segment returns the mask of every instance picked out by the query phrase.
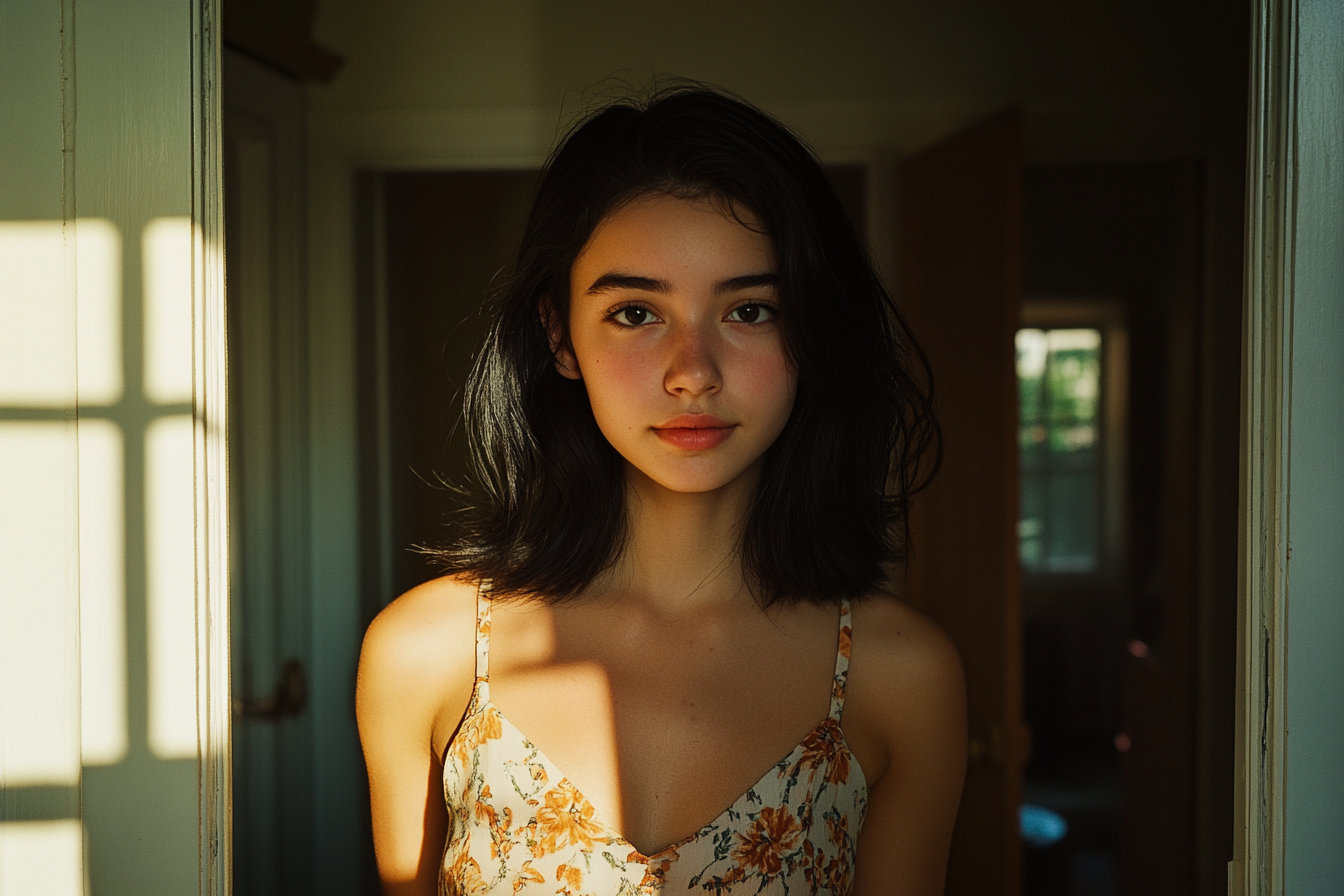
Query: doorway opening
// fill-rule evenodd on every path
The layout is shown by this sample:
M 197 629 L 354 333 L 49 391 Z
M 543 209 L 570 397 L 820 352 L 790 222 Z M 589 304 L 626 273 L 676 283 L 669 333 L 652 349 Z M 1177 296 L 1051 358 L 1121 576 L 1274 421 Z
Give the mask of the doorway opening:
M 1024 804 L 1049 810 L 1059 823 L 1024 834 L 1024 891 L 1028 896 L 1198 892 L 1231 851 L 1232 707 L 1221 682 L 1232 680 L 1236 623 L 1231 609 L 1210 601 L 1199 580 L 1199 465 L 1200 375 L 1204 336 L 1197 323 L 1204 294 L 1204 171 L 1198 163 L 1028 166 L 1025 193 L 1025 276 L 1027 296 L 1018 343 L 1021 503 L 1018 546 L 1023 573 L 1024 703 L 1034 743 L 1024 782 Z M 1223 786 L 1200 789 L 1208 775 Z

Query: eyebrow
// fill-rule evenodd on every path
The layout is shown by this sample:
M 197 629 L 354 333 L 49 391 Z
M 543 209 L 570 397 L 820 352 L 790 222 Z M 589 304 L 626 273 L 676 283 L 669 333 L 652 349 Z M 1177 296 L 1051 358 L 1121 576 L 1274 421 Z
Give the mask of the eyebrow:
M 672 292 L 672 286 L 668 281 L 616 272 L 601 275 L 585 292 L 589 295 L 595 295 L 614 290 L 633 290 L 665 294 Z M 714 284 L 714 294 L 718 295 L 766 286 L 774 287 L 779 284 L 779 276 L 771 271 L 729 278 Z

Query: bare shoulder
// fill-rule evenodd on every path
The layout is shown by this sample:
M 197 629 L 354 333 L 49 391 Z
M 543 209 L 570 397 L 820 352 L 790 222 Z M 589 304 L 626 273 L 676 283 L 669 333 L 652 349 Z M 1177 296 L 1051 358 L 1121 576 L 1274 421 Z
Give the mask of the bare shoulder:
M 465 709 L 474 679 L 474 649 L 477 587 L 474 581 L 444 576 L 418 586 L 397 598 L 380 612 L 367 629 L 361 652 L 357 692 L 357 709 L 362 730 L 370 724 L 394 721 L 415 728 L 434 729 L 441 714 Z M 395 721 L 387 718 L 389 712 L 397 715 Z
M 441 577 L 420 585 L 397 598 L 377 615 L 366 631 L 362 654 L 366 662 L 371 661 L 391 671 L 402 669 L 425 672 L 443 666 L 446 660 L 461 659 L 460 642 L 473 645 L 477 587 L 475 583 L 452 577 Z M 465 651 L 470 658 L 473 651 Z
M 876 593 L 857 603 L 853 609 L 854 662 L 863 664 L 892 684 L 926 682 L 929 677 L 940 678 L 955 674 L 959 679 L 961 672 L 960 659 L 956 647 L 944 631 L 928 617 L 902 601 L 889 595 Z
M 894 597 L 877 594 L 854 606 L 851 667 L 844 721 L 845 734 L 870 786 L 868 811 L 859 843 L 854 894 L 942 894 L 950 842 L 966 770 L 966 693 L 960 657 L 953 642 L 932 620 Z M 894 881 L 890 868 L 902 869 Z
M 960 656 L 952 640 L 933 620 L 901 601 L 886 594 L 873 594 L 853 606 L 853 641 L 846 714 L 857 726 L 855 748 L 866 744 L 875 783 L 893 761 L 930 751 L 950 750 L 954 754 L 965 749 L 965 686 Z

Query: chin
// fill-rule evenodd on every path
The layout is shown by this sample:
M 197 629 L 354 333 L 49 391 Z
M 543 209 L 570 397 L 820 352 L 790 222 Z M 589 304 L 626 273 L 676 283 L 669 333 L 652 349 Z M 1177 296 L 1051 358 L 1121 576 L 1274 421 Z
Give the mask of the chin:
M 634 474 L 645 482 L 670 492 L 681 494 L 708 494 L 720 491 L 740 481 L 753 473 L 752 469 L 734 471 L 714 470 L 689 471 L 685 470 L 645 470 L 628 463 Z

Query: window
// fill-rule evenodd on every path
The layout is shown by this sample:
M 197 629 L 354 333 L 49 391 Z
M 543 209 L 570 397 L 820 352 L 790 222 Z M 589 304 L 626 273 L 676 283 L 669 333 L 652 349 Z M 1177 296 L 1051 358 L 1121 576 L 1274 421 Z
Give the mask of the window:
M 1026 575 L 1102 575 L 1116 563 L 1121 534 L 1123 390 L 1124 335 L 1114 308 L 1106 304 L 1088 303 L 1053 304 L 1029 302 L 1023 328 L 1016 333 L 1016 359 L 1019 394 L 1020 507 L 1018 529 L 1020 562 Z

